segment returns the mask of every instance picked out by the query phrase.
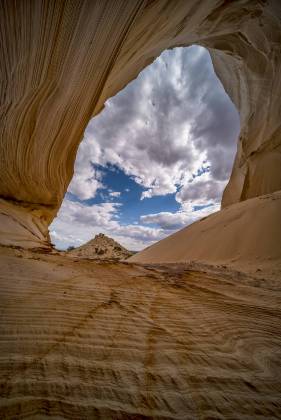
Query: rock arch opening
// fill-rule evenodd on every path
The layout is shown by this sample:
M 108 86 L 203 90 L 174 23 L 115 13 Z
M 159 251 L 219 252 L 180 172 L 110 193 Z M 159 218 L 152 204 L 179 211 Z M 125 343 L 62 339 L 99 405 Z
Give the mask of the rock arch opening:
M 220 208 L 221 196 L 229 178 L 236 150 L 239 131 L 239 115 L 215 74 L 210 56 L 205 48 L 195 45 L 190 47 L 181 47 L 165 51 L 118 94 L 106 102 L 104 110 L 89 123 L 77 154 L 74 174 L 60 211 L 50 228 L 52 241 L 59 247 L 79 246 L 101 231 L 113 237 L 129 249 L 139 250 Z
M 41 2 L 23 1 L 20 9 L 9 2 L 1 2 L 1 26 L 3 30 L 1 44 L 3 82 L 1 86 L 1 213 L 2 225 L 1 242 L 5 244 L 18 244 L 22 246 L 48 246 L 49 237 L 48 226 L 56 215 L 72 176 L 76 152 L 89 119 L 100 112 L 106 100 L 119 91 L 166 48 L 199 44 L 207 48 L 211 54 L 215 70 L 224 87 L 240 112 L 241 128 L 238 149 L 229 183 L 224 193 L 222 207 L 281 189 L 280 162 L 280 88 L 280 1 L 197 2 L 134 1 L 133 2 L 83 2 L 74 8 L 72 2 L 50 2 L 46 9 Z

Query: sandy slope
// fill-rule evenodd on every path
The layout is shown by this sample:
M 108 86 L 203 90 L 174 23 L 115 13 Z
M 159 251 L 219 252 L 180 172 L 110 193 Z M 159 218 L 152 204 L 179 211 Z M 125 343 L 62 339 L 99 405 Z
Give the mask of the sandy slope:
M 111 263 L 72 259 L 57 255 L 47 255 L 2 247 L 0 257 L 1 268 L 0 327 L 0 419 L 36 418 L 77 419 L 212 419 L 281 419 L 281 282 L 265 279 L 260 272 L 255 277 L 232 271 L 199 266 L 137 266 L 133 264 Z
M 281 267 L 281 191 L 272 194 L 263 196 L 232 205 L 193 224 L 172 235 L 131 257 L 129 261 L 133 262 L 150 263 L 183 262 L 194 260 L 212 263 L 227 263 L 241 268 L 252 267 L 256 269 L 260 267 L 274 268 Z

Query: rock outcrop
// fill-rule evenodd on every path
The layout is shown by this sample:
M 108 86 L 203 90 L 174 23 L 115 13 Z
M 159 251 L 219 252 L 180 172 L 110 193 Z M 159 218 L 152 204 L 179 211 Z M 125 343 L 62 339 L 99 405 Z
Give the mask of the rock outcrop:
M 281 190 L 281 125 L 280 121 L 281 101 L 281 4 L 279 0 L 240 0 L 233 2 L 218 0 L 199 1 L 133 0 L 75 2 L 24 0 L 19 4 L 6 0 L 2 0 L 0 5 L 1 45 L 1 92 L 0 134 L 1 138 L 0 197 L 10 204 L 0 203 L 1 223 L 8 227 L 0 232 L 0 242 L 6 241 L 21 245 L 32 246 L 39 241 L 43 247 L 48 244 L 48 226 L 57 212 L 72 176 L 76 152 L 84 130 L 90 118 L 100 112 L 106 99 L 114 95 L 166 48 L 199 44 L 210 50 L 216 73 L 239 111 L 241 120 L 241 133 L 231 178 L 223 196 L 222 207 L 251 198 Z
M 121 260 L 126 259 L 132 255 L 132 253 L 126 249 L 124 247 L 114 240 L 101 233 L 97 235 L 93 239 L 89 241 L 85 244 L 79 247 L 66 252 L 66 255 L 73 257 L 92 259 L 96 259 L 107 260 L 105 259 Z

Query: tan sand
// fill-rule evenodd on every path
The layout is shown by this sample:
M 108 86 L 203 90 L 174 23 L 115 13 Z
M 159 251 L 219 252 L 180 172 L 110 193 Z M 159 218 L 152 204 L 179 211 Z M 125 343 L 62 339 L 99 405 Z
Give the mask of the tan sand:
M 46 255 L 33 252 L 1 248 L 0 345 L 0 419 L 46 419 L 143 419 L 281 419 L 281 290 L 280 281 L 264 279 L 259 272 L 256 277 L 228 270 L 214 269 L 198 265 L 194 267 L 177 265 L 158 267 L 70 259 L 59 255 Z
M 131 257 L 128 261 L 142 263 L 163 263 L 188 262 L 193 260 L 215 264 L 228 264 L 240 269 L 255 269 L 264 268 L 271 270 L 281 268 L 281 191 L 275 193 L 251 199 L 232 205 L 197 222 L 185 228 Z

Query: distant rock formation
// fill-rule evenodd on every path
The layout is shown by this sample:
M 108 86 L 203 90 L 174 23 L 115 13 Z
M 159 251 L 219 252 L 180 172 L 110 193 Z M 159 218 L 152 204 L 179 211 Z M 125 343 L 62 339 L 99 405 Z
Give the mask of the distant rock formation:
M 102 233 L 101 233 L 97 235 L 93 239 L 89 241 L 85 244 L 79 247 L 66 252 L 66 256 L 67 255 L 74 257 L 84 258 L 91 259 L 103 259 L 101 260 L 110 259 L 119 260 L 126 259 L 134 254 L 129 251 L 113 239 L 109 237 Z

